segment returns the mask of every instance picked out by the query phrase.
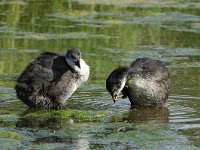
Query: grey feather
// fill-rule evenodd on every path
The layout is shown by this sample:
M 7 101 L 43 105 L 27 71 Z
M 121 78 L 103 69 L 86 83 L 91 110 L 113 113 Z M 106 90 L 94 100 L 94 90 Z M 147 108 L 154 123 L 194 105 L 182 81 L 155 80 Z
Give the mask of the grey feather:
M 69 98 L 80 85 L 80 84 L 84 82 L 81 77 L 85 75 L 83 69 L 83 75 L 77 72 L 69 65 L 68 65 L 64 56 L 54 53 L 48 52 L 43 53 L 27 66 L 25 70 L 22 73 L 17 80 L 17 83 L 15 88 L 18 98 L 20 99 L 27 105 L 31 108 L 42 109 L 58 109 L 62 107 L 67 99 Z M 88 69 L 86 71 L 86 76 L 88 80 L 89 74 Z M 75 48 L 71 50 L 77 51 Z
M 106 87 L 109 92 L 110 92 L 111 96 L 116 95 L 118 95 L 120 91 L 121 91 L 123 95 L 122 98 L 124 98 L 128 97 L 132 105 L 149 106 L 147 107 L 158 106 L 162 106 L 166 101 L 169 95 L 170 91 L 170 82 L 169 73 L 167 69 L 164 64 L 160 61 L 158 60 L 154 60 L 150 58 L 138 58 L 137 60 L 133 61 L 129 67 L 120 67 L 116 69 L 111 73 L 106 81 Z

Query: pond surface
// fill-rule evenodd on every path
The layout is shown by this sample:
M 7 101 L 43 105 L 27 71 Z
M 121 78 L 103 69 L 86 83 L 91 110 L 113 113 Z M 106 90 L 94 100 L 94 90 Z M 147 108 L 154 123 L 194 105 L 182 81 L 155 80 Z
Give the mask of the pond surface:
M 72 149 L 76 150 L 101 149 L 163 149 L 176 149 L 193 150 L 200 149 L 200 27 L 200 2 L 197 0 L 171 0 L 167 1 L 157 0 L 148 1 L 142 0 L 126 0 L 122 1 L 118 0 L 62 0 L 58 1 L 40 0 L 1 0 L 0 3 L 0 145 L 1 149 Z M 14 89 L 15 81 L 27 64 L 36 57 L 43 51 L 51 51 L 61 53 L 65 53 L 67 49 L 73 47 L 80 48 L 83 57 L 91 69 L 91 73 L 89 81 L 76 91 L 62 110 L 54 111 L 45 110 L 37 111 L 29 111 L 25 105 L 17 98 Z M 129 65 L 132 61 L 139 57 L 149 57 L 163 61 L 169 69 L 172 83 L 171 94 L 164 108 L 147 109 L 141 108 L 131 108 L 130 103 L 127 99 L 123 100 L 121 99 L 114 105 L 105 87 L 105 80 L 113 69 L 120 65 Z

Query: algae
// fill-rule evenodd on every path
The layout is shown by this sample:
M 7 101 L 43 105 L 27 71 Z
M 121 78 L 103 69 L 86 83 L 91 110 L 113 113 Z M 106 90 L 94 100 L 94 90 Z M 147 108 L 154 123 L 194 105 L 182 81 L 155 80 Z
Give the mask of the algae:
M 1 134 L 0 149 L 113 149 L 117 150 L 126 149 L 181 149 L 194 150 L 199 149 L 199 130 L 200 124 L 199 120 L 200 116 L 199 111 L 200 84 L 199 79 L 200 69 L 199 56 L 200 54 L 199 29 L 199 4 L 198 0 L 191 0 L 187 1 L 181 0 L 171 0 L 167 1 L 157 0 L 126 0 L 122 1 L 118 0 L 64 0 L 60 1 L 38 0 L 29 0 L 25 2 L 21 0 L 16 2 L 0 2 L 0 74 L 0 128 Z M 91 73 L 89 81 L 78 89 L 66 103 L 65 107 L 61 110 L 55 111 L 50 110 L 26 111 L 29 108 L 16 98 L 14 88 L 16 79 L 30 61 L 38 56 L 40 52 L 47 51 L 57 52 L 61 54 L 65 53 L 67 48 L 75 47 L 81 50 L 83 59 L 91 67 Z M 172 84 L 171 93 L 166 105 L 170 112 L 165 113 L 161 111 L 134 111 L 130 110 L 130 103 L 127 99 L 123 100 L 121 99 L 114 104 L 110 96 L 105 87 L 105 80 L 111 71 L 115 68 L 121 65 L 128 65 L 138 57 L 149 57 L 163 61 L 169 70 Z M 7 137 L 3 137 L 4 132 Z
M 106 114 L 102 112 L 82 111 L 84 110 L 61 110 L 53 111 L 39 110 L 41 111 L 37 111 L 25 114 L 23 117 L 28 118 L 48 118 L 65 119 L 75 119 L 76 121 L 80 121 L 89 120 L 87 121 L 94 120 L 92 121 L 96 120 L 99 120 L 106 116 Z
M 22 138 L 22 136 L 15 132 L 0 132 L 0 138 L 9 138 L 19 140 L 23 139 Z

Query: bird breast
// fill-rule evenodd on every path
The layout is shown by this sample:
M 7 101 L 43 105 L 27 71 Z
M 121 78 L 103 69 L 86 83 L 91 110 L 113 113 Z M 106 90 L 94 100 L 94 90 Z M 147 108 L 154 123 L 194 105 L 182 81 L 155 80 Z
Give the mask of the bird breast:
M 130 95 L 134 94 L 134 97 L 136 92 L 139 96 L 140 94 L 142 95 L 147 95 L 149 97 L 155 97 L 159 91 L 159 87 L 157 83 L 154 81 L 148 79 L 144 79 L 144 78 L 139 77 L 137 78 L 133 78 L 129 79 L 128 83 L 127 84 L 128 88 L 129 86 L 130 91 Z
M 90 72 L 90 68 L 89 67 L 82 58 L 80 61 L 80 70 L 77 72 L 80 74 L 80 78 L 81 82 L 84 82 L 88 80 Z

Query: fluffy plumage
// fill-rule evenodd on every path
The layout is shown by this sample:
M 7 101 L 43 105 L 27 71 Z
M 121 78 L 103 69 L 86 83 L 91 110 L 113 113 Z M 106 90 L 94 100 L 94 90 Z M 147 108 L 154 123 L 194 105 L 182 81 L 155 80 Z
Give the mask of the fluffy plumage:
M 75 49 L 69 49 L 65 56 L 50 52 L 45 52 L 43 53 L 33 61 L 29 64 L 19 77 L 15 88 L 18 98 L 22 100 L 25 104 L 31 108 L 42 109 L 58 109 L 62 107 L 67 99 L 71 96 L 78 87 L 89 78 L 89 67 L 80 57 L 80 52 Z M 70 65 L 67 60 L 68 60 L 72 63 Z
M 167 69 L 162 62 L 158 60 L 154 60 L 150 58 L 139 58 L 131 63 L 130 67 L 120 67 L 114 70 L 109 76 L 106 81 L 106 87 L 107 89 L 110 93 L 113 98 L 114 103 L 116 99 L 120 92 L 122 92 L 123 96 L 122 98 L 128 97 L 132 105 L 149 106 L 147 107 L 158 106 L 162 106 L 166 101 L 169 95 L 170 89 L 170 83 L 169 74 Z

